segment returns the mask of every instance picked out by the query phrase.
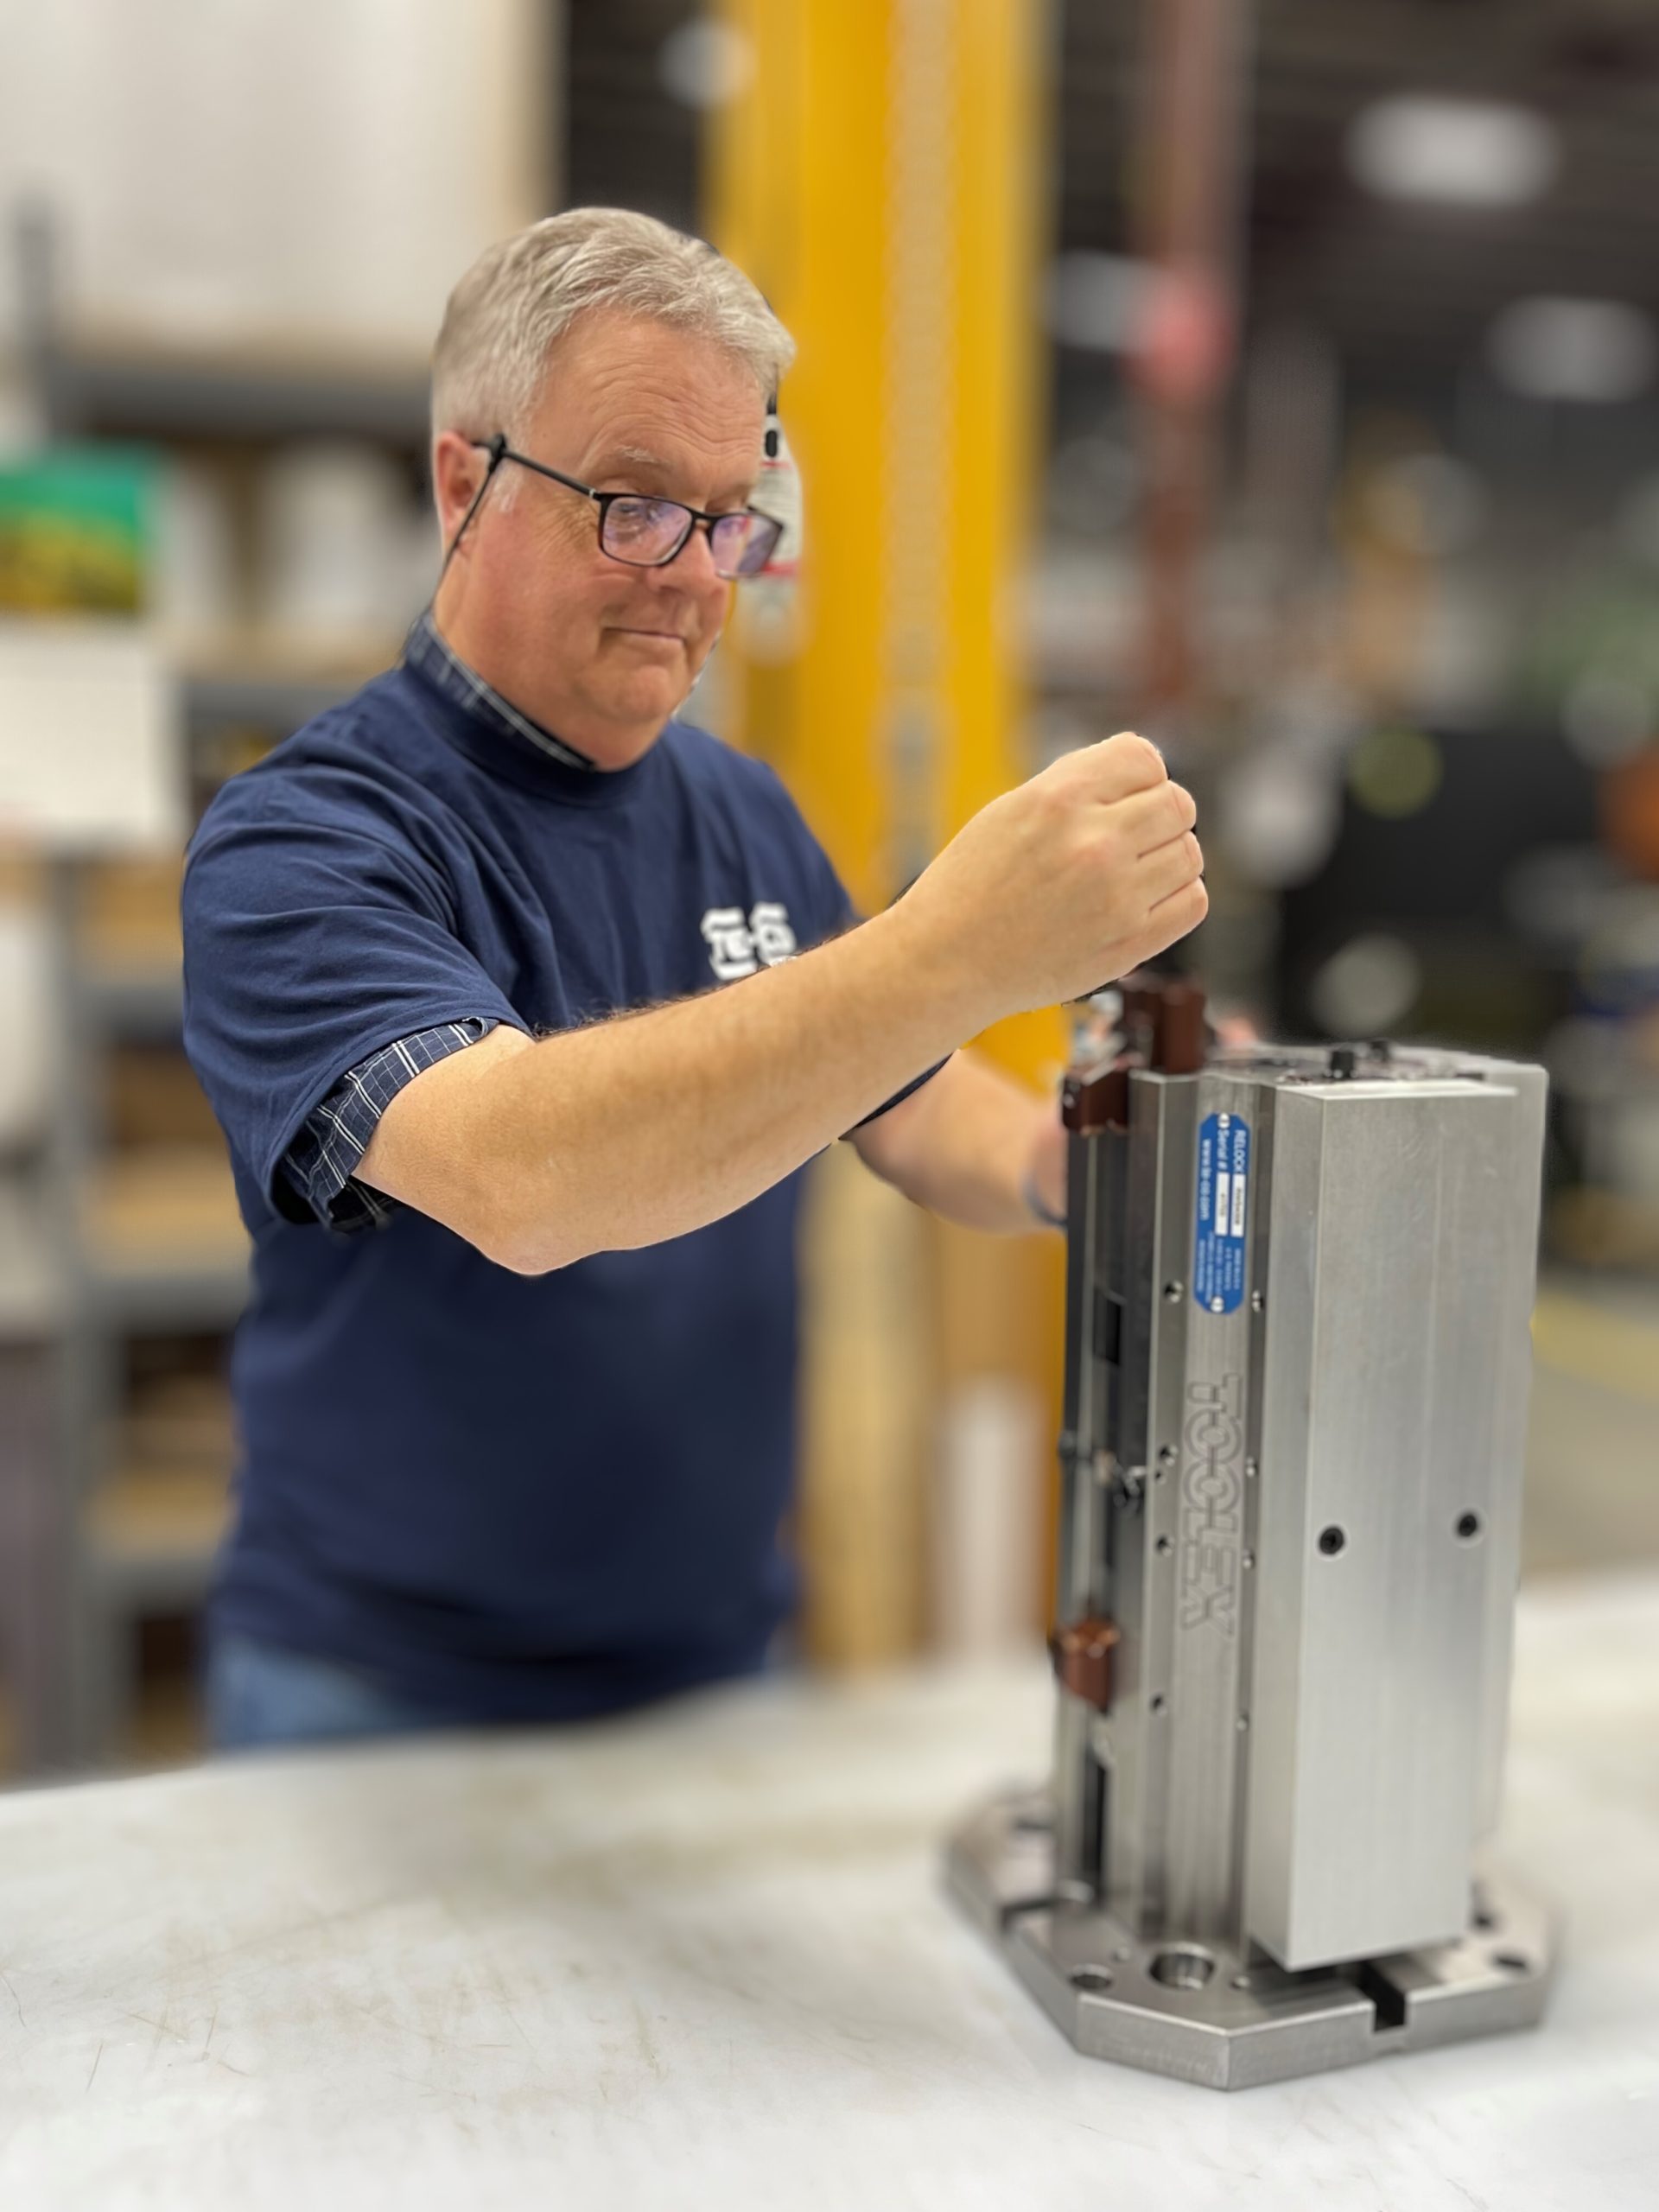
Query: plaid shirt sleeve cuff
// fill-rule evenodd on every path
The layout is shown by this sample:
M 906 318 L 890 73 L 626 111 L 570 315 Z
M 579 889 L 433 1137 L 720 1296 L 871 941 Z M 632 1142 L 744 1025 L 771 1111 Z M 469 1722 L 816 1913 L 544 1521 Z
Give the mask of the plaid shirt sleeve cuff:
M 387 1104 L 413 1077 L 451 1054 L 475 1044 L 498 1025 L 492 1018 L 470 1018 L 428 1028 L 382 1047 L 349 1071 L 311 1113 L 283 1159 L 279 1172 L 318 1220 L 339 1231 L 351 1232 L 381 1225 L 398 1209 L 397 1202 L 356 1180 L 354 1175 Z

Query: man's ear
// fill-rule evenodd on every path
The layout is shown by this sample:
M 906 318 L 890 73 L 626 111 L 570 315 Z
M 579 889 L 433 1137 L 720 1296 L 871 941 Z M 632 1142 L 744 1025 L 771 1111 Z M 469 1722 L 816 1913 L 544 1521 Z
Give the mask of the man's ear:
M 443 543 L 447 549 L 465 512 L 475 496 L 488 461 L 488 454 L 457 431 L 447 429 L 435 435 L 431 450 L 431 466 L 434 496 Z
M 434 446 L 434 482 L 445 550 L 439 579 L 442 582 L 508 449 L 505 435 L 497 432 L 486 445 L 452 430 L 441 433 Z

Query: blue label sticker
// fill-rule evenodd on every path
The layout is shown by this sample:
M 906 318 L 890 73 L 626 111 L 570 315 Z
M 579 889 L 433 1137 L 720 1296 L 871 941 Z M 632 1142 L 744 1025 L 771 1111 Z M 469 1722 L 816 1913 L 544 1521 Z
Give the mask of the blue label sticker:
M 1244 1295 L 1250 1146 L 1249 1126 L 1242 1116 L 1221 1111 L 1206 1116 L 1200 1126 L 1198 1143 L 1193 1297 L 1202 1307 L 1215 1314 L 1230 1313 L 1239 1306 Z

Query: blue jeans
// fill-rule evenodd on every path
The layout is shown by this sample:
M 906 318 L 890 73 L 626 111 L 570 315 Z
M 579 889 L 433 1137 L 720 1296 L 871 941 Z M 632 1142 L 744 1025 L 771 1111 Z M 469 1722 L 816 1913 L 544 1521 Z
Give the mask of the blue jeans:
M 406 1732 L 445 1726 L 446 1717 L 416 1707 L 358 1671 L 334 1662 L 232 1635 L 212 1639 L 207 1657 L 205 1690 L 209 1739 L 215 1751 L 234 1751 L 283 1744 L 318 1742 Z

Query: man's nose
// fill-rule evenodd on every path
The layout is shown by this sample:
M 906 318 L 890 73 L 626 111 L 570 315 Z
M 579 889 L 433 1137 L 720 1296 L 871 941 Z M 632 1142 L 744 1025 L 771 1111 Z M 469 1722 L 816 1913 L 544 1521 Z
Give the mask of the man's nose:
M 709 524 L 696 521 L 683 545 L 671 562 L 660 565 L 655 572 L 677 582 L 682 588 L 693 589 L 707 588 L 727 581 L 720 577 L 714 563 Z

